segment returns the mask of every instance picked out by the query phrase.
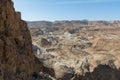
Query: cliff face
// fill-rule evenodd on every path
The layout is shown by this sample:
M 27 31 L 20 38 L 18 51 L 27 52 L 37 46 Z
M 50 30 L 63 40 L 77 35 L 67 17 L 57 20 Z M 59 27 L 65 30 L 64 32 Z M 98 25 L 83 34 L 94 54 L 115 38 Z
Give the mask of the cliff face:
M 30 34 L 27 27 L 26 23 L 22 20 L 21 19 L 21 14 L 19 12 L 15 12 L 14 7 L 13 9 L 13 4 L 11 0 L 0 0 L 0 80 L 34 80 L 31 77 L 33 73 L 34 69 L 33 67 L 34 63 L 34 55 L 32 53 L 31 39 Z

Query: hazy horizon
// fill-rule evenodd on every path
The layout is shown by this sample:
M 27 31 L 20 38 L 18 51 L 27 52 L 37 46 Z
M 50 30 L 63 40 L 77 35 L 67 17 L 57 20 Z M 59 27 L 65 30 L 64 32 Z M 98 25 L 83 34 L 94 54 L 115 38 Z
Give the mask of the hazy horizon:
M 22 14 L 22 19 L 26 20 L 27 21 L 54 21 L 59 20 L 57 21 L 64 20 L 83 20 L 85 19 L 91 21 L 91 20 L 94 21 L 105 20 L 109 21 L 114 20 L 120 20 L 120 9 L 119 11 L 120 4 L 120 0 L 56 0 L 38 0 L 40 1 L 34 0 L 13 0 L 15 8 L 16 11 L 20 11 Z

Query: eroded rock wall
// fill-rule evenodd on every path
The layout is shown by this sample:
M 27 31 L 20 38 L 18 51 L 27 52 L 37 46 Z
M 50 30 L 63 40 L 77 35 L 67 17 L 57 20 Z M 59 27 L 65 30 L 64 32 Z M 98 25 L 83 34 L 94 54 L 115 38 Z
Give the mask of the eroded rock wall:
M 0 80 L 33 80 L 32 75 L 34 71 L 34 56 L 32 52 L 32 47 L 31 42 L 32 44 L 30 34 L 26 24 L 22 19 L 21 21 L 21 16 L 20 12 L 15 12 L 15 9 L 13 7 L 13 2 L 10 0 L 0 0 Z

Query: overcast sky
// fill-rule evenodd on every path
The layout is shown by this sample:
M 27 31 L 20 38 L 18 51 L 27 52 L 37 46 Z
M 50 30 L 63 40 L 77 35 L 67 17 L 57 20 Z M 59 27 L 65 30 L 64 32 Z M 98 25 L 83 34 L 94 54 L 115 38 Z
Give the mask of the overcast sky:
M 120 20 L 120 0 L 13 0 L 14 2 L 14 4 L 16 11 L 20 11 L 22 14 L 22 18 L 25 20 L 30 21 L 45 20 L 49 21 L 60 20 L 80 20 L 84 19 L 93 20 Z

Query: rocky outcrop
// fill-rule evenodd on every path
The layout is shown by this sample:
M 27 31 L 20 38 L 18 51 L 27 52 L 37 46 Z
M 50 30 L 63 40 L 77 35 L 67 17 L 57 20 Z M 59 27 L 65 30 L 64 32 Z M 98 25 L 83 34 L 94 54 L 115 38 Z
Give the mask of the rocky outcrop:
M 83 76 L 79 76 L 75 75 L 71 80 L 120 80 L 120 75 L 119 77 L 120 73 L 120 70 L 111 68 L 110 66 L 106 65 L 97 65 L 99 66 L 95 67 L 94 71 L 90 73 L 87 73 Z
M 19 12 L 15 12 L 15 9 L 13 7 L 13 2 L 10 0 L 0 0 L 0 80 L 34 80 L 32 76 L 35 70 L 34 66 L 35 64 L 34 60 L 34 56 L 32 52 L 32 44 L 30 34 L 25 21 L 21 20 L 21 13 Z

